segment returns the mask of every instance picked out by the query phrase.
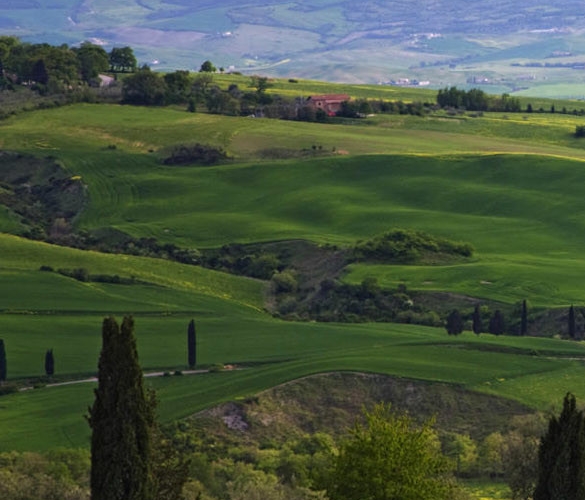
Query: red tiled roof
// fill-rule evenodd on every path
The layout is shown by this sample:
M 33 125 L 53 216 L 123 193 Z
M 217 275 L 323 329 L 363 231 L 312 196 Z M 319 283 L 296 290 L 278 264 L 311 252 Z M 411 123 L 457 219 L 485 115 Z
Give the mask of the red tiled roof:
M 319 95 L 311 96 L 310 95 L 309 100 L 316 101 L 325 101 L 327 102 L 332 101 L 339 102 L 348 101 L 350 98 L 350 96 L 346 94 L 329 94 L 327 95 Z

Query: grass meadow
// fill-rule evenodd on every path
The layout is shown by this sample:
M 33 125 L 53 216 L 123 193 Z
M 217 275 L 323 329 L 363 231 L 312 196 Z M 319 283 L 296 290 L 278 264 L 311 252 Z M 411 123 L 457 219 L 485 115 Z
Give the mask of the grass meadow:
M 406 285 L 409 289 L 449 291 L 512 303 L 525 298 L 538 307 L 585 303 L 584 224 L 585 146 L 571 136 L 582 118 L 557 114 L 410 117 L 382 116 L 336 124 L 315 124 L 185 113 L 181 110 L 86 104 L 22 114 L 1 122 L 0 148 L 55 157 L 88 187 L 89 203 L 77 221 L 81 229 L 117 228 L 138 237 L 147 236 L 193 248 L 215 247 L 232 242 L 255 242 L 298 238 L 345 246 L 398 226 L 471 243 L 477 251 L 468 262 L 439 266 L 352 265 L 344 280 L 357 283 L 372 275 L 384 286 Z M 10 380 L 42 376 L 45 349 L 54 349 L 58 378 L 77 379 L 95 374 L 99 352 L 101 321 L 105 315 L 135 315 L 140 356 L 145 371 L 172 371 L 186 368 L 186 326 L 191 317 L 197 321 L 200 366 L 235 363 L 243 370 L 150 379 L 160 396 L 160 417 L 167 422 L 225 400 L 243 398 L 283 382 L 314 373 L 338 370 L 377 372 L 423 380 L 447 382 L 517 400 L 533 408 L 547 409 L 559 402 L 568 390 L 585 399 L 582 377 L 585 345 L 556 339 L 476 336 L 468 332 L 453 339 L 442 329 L 392 324 L 334 324 L 281 322 L 263 311 L 264 285 L 260 282 L 160 260 L 73 250 L 0 234 L 0 332 L 6 344 Z M 0 398 L 0 449 L 47 449 L 59 446 L 87 446 L 88 428 L 83 416 L 92 399 L 92 383 L 30 390 Z M 223 147 L 234 159 L 216 167 L 164 167 L 160 161 L 163 149 L 195 141 Z M 57 268 L 86 267 L 91 274 L 113 274 L 137 280 L 133 285 L 82 283 L 55 273 L 38 271 L 42 265 Z M 347 89 L 353 95 L 389 98 L 390 87 Z M 19 222 L 6 212 L 0 212 L 0 230 L 18 232 Z M 293 92 L 326 92 L 314 83 L 299 81 Z M 270 150 L 289 151 L 290 160 L 271 159 Z M 400 98 L 408 101 L 410 91 L 400 90 Z

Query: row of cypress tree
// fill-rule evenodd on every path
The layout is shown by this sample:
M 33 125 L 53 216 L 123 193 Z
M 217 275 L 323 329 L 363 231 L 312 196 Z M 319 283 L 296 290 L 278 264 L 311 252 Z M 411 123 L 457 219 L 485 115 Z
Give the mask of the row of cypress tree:
M 446 329 L 449 335 L 457 335 L 462 333 L 464 329 L 464 321 L 458 309 L 454 309 L 448 316 L 446 322 Z M 505 322 L 503 314 L 500 310 L 495 310 L 490 319 L 488 328 L 488 332 L 495 335 L 502 335 L 505 331 Z M 485 332 L 484 326 L 481 317 L 480 306 L 476 304 L 472 317 L 472 329 L 474 333 L 478 334 Z M 526 330 L 527 320 L 525 319 L 526 301 L 523 301 L 523 313 L 521 327 L 521 335 L 526 335 Z
M 193 369 L 196 366 L 197 354 L 196 329 L 194 320 L 191 320 L 188 326 L 187 347 L 188 345 L 188 366 Z M 3 339 L 0 339 L 0 382 L 5 382 L 7 378 L 7 364 L 5 344 Z M 48 349 L 45 354 L 45 372 L 48 377 L 53 376 L 55 371 L 55 361 L 53 349 Z
M 455 309 L 448 315 L 445 326 L 449 335 L 457 335 L 463 332 L 464 328 L 464 321 L 458 309 Z M 504 316 L 500 310 L 495 310 L 490 319 L 487 331 L 492 334 L 501 335 L 505 333 L 506 327 Z M 578 339 L 575 312 L 575 307 L 571 305 L 568 312 L 567 329 L 567 333 L 570 339 Z M 519 333 L 522 337 L 528 333 L 528 310 L 527 301 L 523 300 L 521 305 Z M 485 331 L 481 316 L 480 307 L 477 303 L 472 316 L 472 331 L 477 334 L 483 333 Z
M 0 339 L 0 382 L 5 382 L 7 378 L 7 364 L 5 344 L 3 339 Z M 53 349 L 48 349 L 45 354 L 45 371 L 46 375 L 50 377 L 54 374 L 55 364 L 53 352 Z

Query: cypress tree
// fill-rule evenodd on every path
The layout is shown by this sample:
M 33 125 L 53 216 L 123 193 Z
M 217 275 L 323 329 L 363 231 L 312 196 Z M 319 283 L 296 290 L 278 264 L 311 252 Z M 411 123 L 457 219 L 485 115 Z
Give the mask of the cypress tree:
M 53 351 L 54 350 L 50 349 L 46 351 L 45 356 L 45 372 L 48 377 L 51 377 L 54 373 L 54 360 Z
M 575 306 L 571 305 L 569 310 L 568 319 L 568 334 L 571 339 L 575 339 L 576 335 L 576 329 L 575 316 L 574 307 Z
M 479 304 L 476 304 L 474 310 L 472 318 L 472 327 L 474 334 L 478 334 L 482 333 L 483 327 L 481 317 L 480 308 Z
M 0 339 L 0 383 L 2 383 L 6 381 L 7 375 L 7 369 L 6 354 L 5 347 L 3 339 Z
M 446 324 L 446 328 L 449 335 L 457 335 L 462 333 L 464 327 L 462 319 L 460 314 L 458 310 L 454 309 L 447 318 Z
M 190 368 L 194 368 L 196 364 L 196 334 L 195 323 L 192 318 L 188 326 L 188 334 L 187 338 L 188 348 L 188 364 Z
M 521 316 L 520 335 L 524 336 L 525 335 L 527 334 L 527 326 L 528 322 L 527 317 L 527 301 L 523 299 L 522 305 Z
M 563 409 L 559 417 L 553 416 L 549 421 L 547 433 L 542 437 L 539 449 L 539 468 L 537 485 L 533 496 L 533 500 L 582 500 L 585 496 L 585 420 L 582 411 L 577 411 L 575 397 L 569 393 L 564 397 Z
M 143 385 L 143 374 L 138 362 L 134 329 L 134 320 L 130 317 L 125 317 L 120 329 L 114 317 L 104 318 L 102 330 L 102 346 L 98 369 L 98 386 L 95 392 L 95 401 L 89 412 L 88 420 L 92 429 L 91 446 L 91 470 L 90 483 L 92 500 L 151 500 L 155 493 L 151 470 L 151 461 L 152 453 L 151 444 L 154 421 L 154 404 L 146 396 Z
M 505 325 L 504 318 L 500 310 L 496 310 L 492 316 L 490 320 L 489 327 L 489 333 L 496 335 L 500 335 L 504 333 L 505 329 Z

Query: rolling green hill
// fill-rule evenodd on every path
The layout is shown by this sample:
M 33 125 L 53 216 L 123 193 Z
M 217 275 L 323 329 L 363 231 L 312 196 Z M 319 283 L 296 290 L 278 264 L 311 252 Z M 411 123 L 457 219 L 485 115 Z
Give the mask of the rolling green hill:
M 84 104 L 20 114 L 1 122 L 0 148 L 57 159 L 69 174 L 87 185 L 88 203 L 75 222 L 77 228 L 88 232 L 108 228 L 189 248 L 207 249 L 229 244 L 303 239 L 322 245 L 348 246 L 397 226 L 471 243 L 477 251 L 470 260 L 434 266 L 354 263 L 342 280 L 354 284 L 374 276 L 382 287 L 405 285 L 409 290 L 449 292 L 511 304 L 526 298 L 537 307 L 564 307 L 583 304 L 583 196 L 585 146 L 572 136 L 582 118 L 565 114 L 434 114 L 424 117 L 389 115 L 324 124 L 186 113 L 178 109 Z M 281 321 L 264 311 L 268 283 L 159 259 L 76 250 L 1 234 L 0 330 L 7 347 L 9 379 L 22 381 L 42 376 L 44 351 L 54 349 L 58 379 L 80 379 L 95 373 L 99 351 L 101 319 L 108 314 L 136 316 L 141 363 L 146 371 L 172 371 L 186 367 L 186 323 L 195 317 L 200 337 L 200 365 L 234 364 L 243 369 L 209 374 L 151 379 L 161 398 L 160 416 L 167 422 L 219 402 L 250 395 L 283 382 L 314 373 L 339 370 L 376 372 L 414 379 L 445 382 L 514 399 L 536 408 L 547 408 L 569 390 L 583 399 L 582 377 L 583 343 L 550 338 L 476 336 L 468 332 L 454 339 L 439 328 L 393 324 L 347 324 Z M 91 400 L 91 383 L 27 391 L 2 397 L 0 407 L 0 445 L 4 449 L 45 449 L 61 446 L 84 446 L 89 432 L 82 416 Z M 223 147 L 233 159 L 214 167 L 161 165 L 161 153 L 174 145 L 198 142 Z M 89 273 L 123 277 L 127 284 L 84 282 L 39 268 L 85 268 Z M 18 217 L 2 210 L 0 228 L 16 234 L 25 229 Z M 292 93 L 295 84 L 277 83 Z M 355 94 L 374 90 L 355 88 Z

